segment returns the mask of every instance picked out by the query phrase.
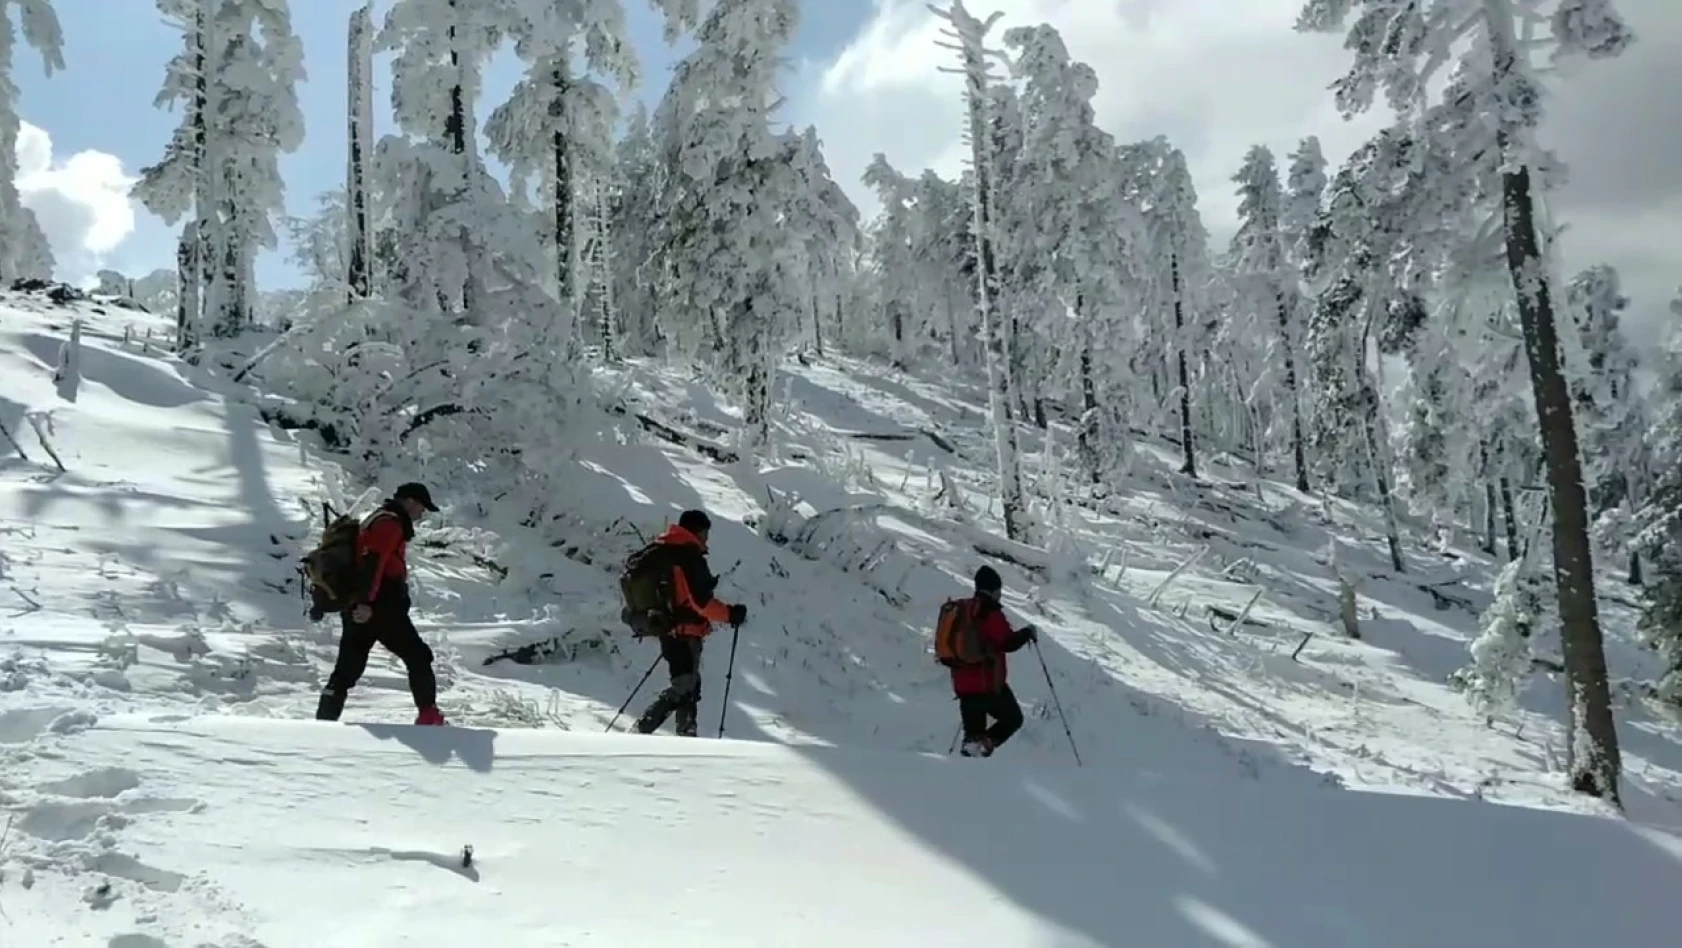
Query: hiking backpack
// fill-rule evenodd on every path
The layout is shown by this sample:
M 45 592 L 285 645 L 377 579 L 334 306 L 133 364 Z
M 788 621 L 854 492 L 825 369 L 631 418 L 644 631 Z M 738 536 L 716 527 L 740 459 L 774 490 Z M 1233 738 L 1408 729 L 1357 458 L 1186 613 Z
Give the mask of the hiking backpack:
M 975 620 L 973 599 L 953 599 L 945 601 L 939 611 L 934 639 L 935 657 L 940 663 L 950 668 L 981 663 L 988 659 L 989 653 L 981 637 L 978 624 Z
M 672 563 L 662 544 L 654 543 L 640 549 L 626 559 L 620 577 L 620 588 L 624 604 L 620 617 L 637 638 L 665 635 L 676 624 L 673 612 Z
M 353 604 L 348 600 L 361 578 L 358 542 L 364 523 L 351 514 L 340 514 L 326 525 L 316 546 L 302 558 L 301 570 L 312 604 L 311 615 L 318 618 L 329 613 L 344 611 Z M 375 512 L 376 518 L 384 512 Z

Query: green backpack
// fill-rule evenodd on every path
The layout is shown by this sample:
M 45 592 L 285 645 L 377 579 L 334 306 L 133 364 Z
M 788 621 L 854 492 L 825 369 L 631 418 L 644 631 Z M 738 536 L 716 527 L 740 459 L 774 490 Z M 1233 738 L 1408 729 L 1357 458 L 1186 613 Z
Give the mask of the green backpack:
M 674 565 L 663 544 L 653 543 L 640 549 L 627 558 L 620 576 L 620 588 L 624 604 L 620 617 L 637 638 L 665 635 L 676 624 L 673 609 L 672 571 Z

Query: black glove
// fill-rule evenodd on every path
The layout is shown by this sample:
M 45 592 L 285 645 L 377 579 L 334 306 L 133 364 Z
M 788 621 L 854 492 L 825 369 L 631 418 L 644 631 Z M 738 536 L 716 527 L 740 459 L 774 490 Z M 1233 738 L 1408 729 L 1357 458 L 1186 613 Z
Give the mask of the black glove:
M 734 604 L 729 607 L 729 623 L 733 626 L 738 626 L 744 623 L 747 615 L 747 607 L 742 604 Z
M 1024 637 L 1026 641 L 1036 644 L 1039 636 L 1039 631 L 1036 626 L 1032 624 L 1027 624 L 1019 630 Z

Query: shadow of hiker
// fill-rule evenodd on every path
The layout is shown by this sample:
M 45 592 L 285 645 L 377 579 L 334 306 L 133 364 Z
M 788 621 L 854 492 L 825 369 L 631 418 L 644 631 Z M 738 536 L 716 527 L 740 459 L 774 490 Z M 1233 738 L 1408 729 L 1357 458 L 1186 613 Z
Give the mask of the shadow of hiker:
M 496 732 L 487 729 L 365 723 L 358 725 L 374 736 L 382 740 L 395 739 L 418 754 L 429 763 L 443 765 L 454 757 L 475 772 L 488 773 L 492 770 L 495 754 L 494 745 Z

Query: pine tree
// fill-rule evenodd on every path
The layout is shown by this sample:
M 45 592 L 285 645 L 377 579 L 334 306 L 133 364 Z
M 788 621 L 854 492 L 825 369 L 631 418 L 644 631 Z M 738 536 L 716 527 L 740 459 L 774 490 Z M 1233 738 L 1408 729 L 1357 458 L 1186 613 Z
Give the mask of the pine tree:
M 1198 476 L 1194 442 L 1189 351 L 1201 307 L 1196 295 L 1199 287 L 1206 285 L 1209 268 L 1208 236 L 1197 208 L 1197 196 L 1184 153 L 1161 137 L 1125 148 L 1133 197 L 1142 211 L 1158 268 L 1154 282 L 1155 310 L 1169 313 L 1172 332 L 1166 334 L 1168 352 L 1172 354 L 1175 376 L 1172 387 L 1179 404 L 1182 460 L 1181 473 L 1191 477 Z
M 213 35 L 222 39 L 214 57 L 213 100 L 218 106 L 206 123 L 220 165 L 213 169 L 218 205 L 205 219 L 217 221 L 208 300 L 217 308 L 205 311 L 211 333 L 224 338 L 239 334 L 251 325 L 256 294 L 254 265 L 257 249 L 276 247 L 275 218 L 284 212 L 284 183 L 279 170 L 279 156 L 296 150 L 303 141 L 304 125 L 296 94 L 296 84 L 304 78 L 303 47 L 292 30 L 287 0 L 215 0 Z
M 576 315 L 589 286 L 584 285 L 581 230 L 592 221 L 594 196 L 586 182 L 607 175 L 612 162 L 612 133 L 619 114 L 613 91 L 594 79 L 591 73 L 611 78 L 624 91 L 636 86 L 638 66 L 628 37 L 619 0 L 569 0 L 516 8 L 508 28 L 517 54 L 527 68 L 506 102 L 494 109 L 485 124 L 491 152 L 509 166 L 516 191 L 523 191 L 528 181 L 537 179 L 550 215 L 550 245 L 554 260 L 555 298 Z M 574 48 L 584 49 L 583 72 L 574 61 Z
M 15 63 L 17 29 L 13 24 L 10 8 L 16 7 L 24 41 L 39 53 L 47 76 L 64 68 L 62 30 L 50 0 L 0 0 L 0 280 L 8 281 L 21 277 L 50 277 L 53 269 L 52 254 L 34 212 L 22 204 L 16 183 L 18 173 L 17 150 L 21 124 L 17 111 L 18 91 L 11 78 Z
M 782 239 L 780 224 L 797 201 L 805 201 L 794 166 L 798 150 L 797 135 L 775 135 L 769 122 L 779 102 L 775 89 L 778 54 L 793 36 L 797 11 L 792 0 L 718 0 L 694 33 L 698 47 L 675 66 L 672 82 L 655 115 L 656 149 L 664 166 L 656 225 L 663 268 L 662 315 L 699 331 L 724 358 L 728 376 L 742 387 L 746 442 L 755 450 L 770 444 L 772 374 L 782 339 L 782 320 L 801 306 L 799 248 Z
M 986 354 L 990 410 L 997 456 L 997 470 L 1006 536 L 1014 540 L 1026 539 L 1028 525 L 1014 413 L 1018 394 L 1012 378 L 1012 352 L 994 305 L 1001 292 L 996 258 L 995 206 L 998 195 L 990 136 L 992 126 L 989 113 L 992 51 L 986 45 L 987 35 L 998 19 L 997 13 L 982 22 L 968 12 L 961 0 L 954 0 L 948 8 L 934 10 L 948 25 L 942 46 L 958 53 L 967 111 L 967 132 L 970 148 L 971 208 L 976 256 L 976 302 Z
M 1463 690 L 1476 712 L 1484 716 L 1491 726 L 1496 719 L 1512 717 L 1518 710 L 1518 695 L 1532 667 L 1531 636 L 1546 612 L 1540 584 L 1524 559 L 1505 565 L 1494 583 L 1493 601 L 1483 614 L 1481 632 L 1470 645 L 1471 663 L 1453 676 L 1454 683 Z
M 1618 802 L 1621 765 L 1595 594 L 1588 518 L 1577 432 L 1561 358 L 1553 288 L 1534 191 L 1556 162 L 1534 142 L 1544 102 L 1534 53 L 1548 50 L 1556 58 L 1619 56 L 1634 37 L 1608 0 L 1428 0 L 1362 0 L 1344 46 L 1356 54 L 1350 72 L 1334 85 L 1338 107 L 1347 115 L 1367 110 L 1381 91 L 1392 107 L 1406 115 L 1426 115 L 1429 80 L 1450 61 L 1455 67 L 1433 125 L 1458 131 L 1454 154 L 1469 166 L 1460 178 L 1499 176 L 1505 256 L 1522 323 L 1536 409 L 1546 458 L 1564 656 L 1569 684 L 1571 783 L 1578 791 Z M 1309 0 L 1299 17 L 1298 29 L 1342 33 L 1357 3 L 1351 0 Z M 1532 38 L 1533 25 L 1544 33 Z
M 615 251 L 612 255 L 613 293 L 621 314 L 621 349 L 627 353 L 651 353 L 655 348 L 659 332 L 655 296 L 657 201 L 663 189 L 660 165 L 656 158 L 647 108 L 638 101 L 627 116 L 624 131 L 615 148 L 613 173 L 607 181 L 608 227 L 614 238 Z
M 370 1 L 350 15 L 347 39 L 347 181 L 346 185 L 348 222 L 346 238 L 345 281 L 350 302 L 370 297 L 373 289 L 373 249 L 369 171 L 372 157 L 370 151 L 374 144 L 372 101 L 373 5 Z
M 454 0 L 394 0 L 376 39 L 376 51 L 394 51 L 390 99 L 397 127 L 413 141 L 399 141 L 389 136 L 379 144 L 382 171 L 387 180 L 403 180 L 411 193 L 390 225 L 402 269 L 397 275 L 405 297 L 473 323 L 491 260 L 491 245 L 506 238 L 490 231 L 503 197 L 486 172 L 477 149 L 475 105 L 480 99 L 483 69 L 508 32 L 512 14 L 505 2 Z
M 1300 298 L 1296 290 L 1296 276 L 1287 251 L 1289 236 L 1284 226 L 1285 201 L 1273 153 L 1264 146 L 1254 146 L 1246 156 L 1243 166 L 1233 180 L 1238 185 L 1240 226 L 1233 239 L 1230 256 L 1254 303 L 1271 311 L 1276 318 L 1286 391 L 1287 409 L 1291 417 L 1291 448 L 1297 490 L 1307 492 L 1309 488 L 1298 382 L 1294 321 L 1300 309 Z
M 1641 582 L 1639 553 L 1630 544 L 1631 513 L 1646 489 L 1648 461 L 1642 440 L 1648 424 L 1635 384 L 1639 361 L 1621 323 L 1631 301 L 1622 292 L 1618 271 L 1602 264 L 1578 273 L 1567 286 L 1565 303 L 1576 330 L 1575 362 L 1566 366 L 1571 379 L 1577 421 L 1581 428 L 1590 521 L 1605 551 L 1628 558 L 1630 583 Z
M 196 216 L 184 224 L 177 250 L 178 295 L 177 348 L 185 352 L 199 345 L 204 283 L 211 256 L 205 244 L 213 229 L 200 222 L 215 205 L 208 119 L 212 109 L 210 80 L 213 68 L 211 28 L 212 0 L 156 0 L 160 14 L 183 34 L 183 49 L 166 64 L 163 84 L 154 102 L 158 107 L 182 106 L 182 119 L 159 162 L 142 169 L 131 195 L 149 211 L 173 226 L 190 211 Z

